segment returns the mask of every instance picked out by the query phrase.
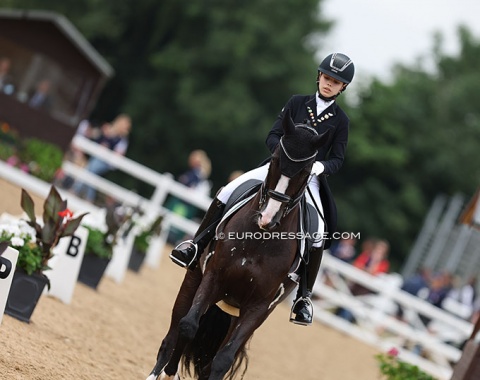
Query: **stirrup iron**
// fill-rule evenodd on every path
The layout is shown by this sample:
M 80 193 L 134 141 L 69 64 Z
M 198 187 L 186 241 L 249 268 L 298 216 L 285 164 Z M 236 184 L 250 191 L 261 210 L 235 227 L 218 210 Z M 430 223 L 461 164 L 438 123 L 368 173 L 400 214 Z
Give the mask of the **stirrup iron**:
M 172 251 L 169 256 L 171 260 L 175 262 L 178 265 L 185 268 L 189 268 L 195 261 L 197 257 L 198 253 L 198 245 L 192 240 L 187 240 L 178 244 Z M 189 249 L 187 248 L 192 248 L 196 251 L 192 259 L 189 263 L 185 263 L 181 261 L 174 256 L 173 255 L 173 251 L 178 250 Z
M 299 297 L 294 303 L 291 310 L 290 317 L 290 322 L 300 325 L 305 326 L 309 326 L 312 324 L 313 320 L 313 312 L 314 310 L 312 302 L 310 298 L 308 297 Z M 309 311 L 309 312 L 311 316 L 311 321 L 309 322 L 298 321 L 296 318 L 297 318 L 297 312 L 300 310 L 296 310 L 298 307 L 299 302 L 304 302 Z

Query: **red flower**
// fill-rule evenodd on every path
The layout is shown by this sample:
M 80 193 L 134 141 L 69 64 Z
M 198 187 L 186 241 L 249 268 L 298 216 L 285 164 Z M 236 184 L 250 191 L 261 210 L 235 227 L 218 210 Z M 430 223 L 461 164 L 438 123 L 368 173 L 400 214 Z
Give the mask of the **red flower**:
M 64 217 L 71 218 L 73 215 L 72 211 L 67 208 L 67 209 L 64 210 L 59 212 L 58 213 L 59 216 Z
M 394 347 L 392 348 L 386 353 L 390 356 L 397 357 L 399 353 L 399 350 L 396 348 Z

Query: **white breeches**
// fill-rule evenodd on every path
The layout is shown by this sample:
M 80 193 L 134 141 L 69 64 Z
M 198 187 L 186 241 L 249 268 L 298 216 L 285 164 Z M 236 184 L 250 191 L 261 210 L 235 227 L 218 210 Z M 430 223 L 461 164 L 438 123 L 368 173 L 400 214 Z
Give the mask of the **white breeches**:
M 217 195 L 217 197 L 221 202 L 226 203 L 233 192 L 238 186 L 250 179 L 265 180 L 269 167 L 269 162 L 267 164 L 249 171 L 238 177 L 223 187 Z M 323 216 L 323 207 L 320 198 L 319 186 L 320 186 L 318 178 L 316 175 L 311 175 L 308 184 L 308 188 L 311 190 L 306 192 L 306 198 L 307 202 L 315 207 L 315 205 L 310 196 L 310 191 L 313 196 L 315 202 Z M 324 241 L 319 238 L 322 237 L 325 230 L 323 221 L 321 217 L 319 217 L 318 235 L 313 244 L 313 247 L 321 247 Z

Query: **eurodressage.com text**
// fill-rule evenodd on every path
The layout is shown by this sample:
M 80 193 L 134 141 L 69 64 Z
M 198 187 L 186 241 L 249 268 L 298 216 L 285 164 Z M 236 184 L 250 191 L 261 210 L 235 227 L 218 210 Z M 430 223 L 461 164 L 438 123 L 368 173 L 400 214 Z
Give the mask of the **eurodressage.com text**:
M 266 231 L 262 232 L 236 232 L 220 233 L 216 236 L 218 240 L 243 240 L 247 239 L 256 240 L 269 240 L 276 239 L 280 240 L 299 239 L 328 240 L 353 239 L 360 239 L 360 232 L 334 232 L 334 234 L 314 232 L 316 233 L 296 232 L 271 232 Z

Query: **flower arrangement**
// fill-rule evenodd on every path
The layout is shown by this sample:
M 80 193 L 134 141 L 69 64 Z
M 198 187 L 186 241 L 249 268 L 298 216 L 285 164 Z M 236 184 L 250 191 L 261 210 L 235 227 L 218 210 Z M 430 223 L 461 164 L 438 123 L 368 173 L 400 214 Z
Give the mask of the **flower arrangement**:
M 379 354 L 375 356 L 379 364 L 380 372 L 383 376 L 382 379 L 387 380 L 435 380 L 435 378 L 423 372 L 419 367 L 402 361 L 398 359 L 399 352 L 396 348 L 392 348 L 385 354 Z
M 27 224 L 27 222 L 23 220 L 11 220 L 0 223 L 0 240 L 10 246 L 19 251 L 19 255 L 17 261 L 17 267 L 21 268 L 30 274 L 41 269 L 42 255 L 41 248 L 35 243 L 36 239 L 35 230 Z
M 82 219 L 87 214 L 82 214 L 76 218 L 72 218 L 73 214 L 67 207 L 67 201 L 62 199 L 56 188 L 52 186 L 43 207 L 42 223 L 39 223 L 35 215 L 34 203 L 31 197 L 25 189 L 22 189 L 21 200 L 21 206 L 29 220 L 10 220 L 0 225 L 0 241 L 5 242 L 9 242 L 11 246 L 19 251 L 19 256 L 17 262 L 17 267 L 23 270 L 29 275 L 35 272 L 40 273 L 49 269 L 48 262 L 53 256 L 52 248 L 56 246 L 60 238 L 73 235 L 73 234 L 80 224 Z

